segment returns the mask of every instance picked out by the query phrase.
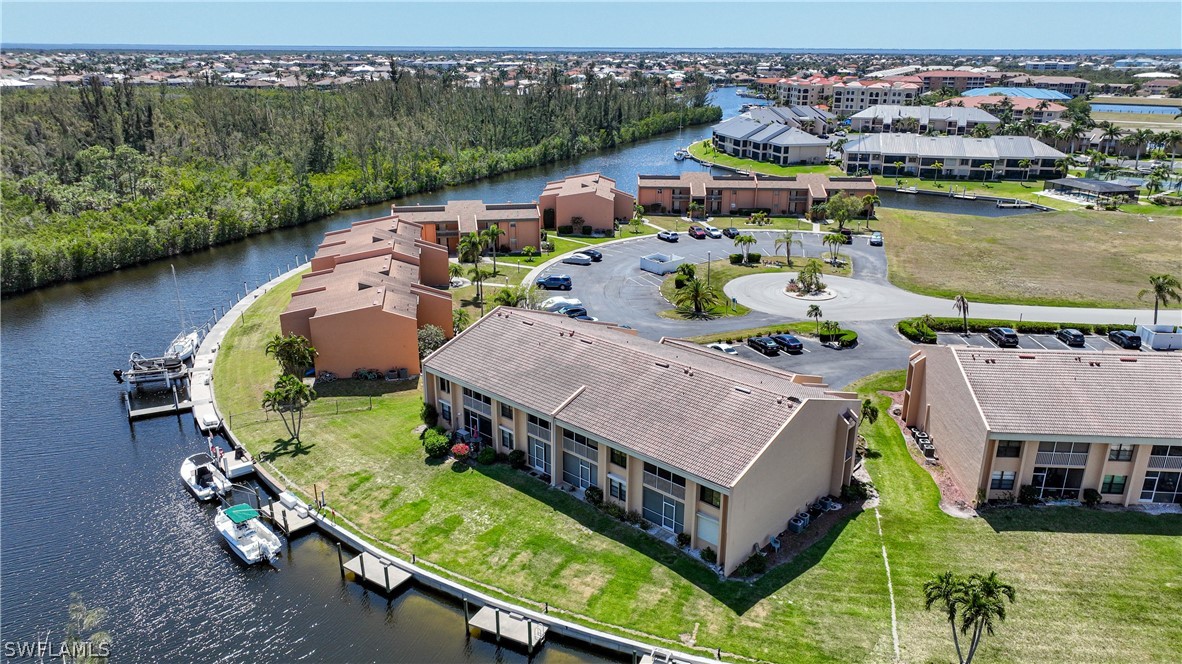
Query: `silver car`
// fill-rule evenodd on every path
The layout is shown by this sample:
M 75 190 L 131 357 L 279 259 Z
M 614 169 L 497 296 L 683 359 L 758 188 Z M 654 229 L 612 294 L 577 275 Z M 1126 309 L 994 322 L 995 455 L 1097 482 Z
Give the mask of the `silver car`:
M 580 253 L 575 253 L 564 258 L 561 262 L 565 264 L 590 266 L 592 263 L 592 258 L 586 254 Z

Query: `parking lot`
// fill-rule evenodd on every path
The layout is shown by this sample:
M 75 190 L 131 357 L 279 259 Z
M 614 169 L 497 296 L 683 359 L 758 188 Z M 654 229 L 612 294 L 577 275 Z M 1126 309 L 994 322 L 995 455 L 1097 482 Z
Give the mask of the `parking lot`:
M 1085 345 L 1081 347 L 1075 346 L 1069 346 L 1061 341 L 1052 334 L 1019 334 L 1019 349 L 1038 350 L 1108 351 L 1137 352 L 1133 350 L 1123 348 L 1108 340 L 1106 336 L 1089 334 L 1084 335 Z M 936 335 L 939 343 L 945 345 L 964 345 L 987 348 L 995 348 L 999 347 L 984 333 L 971 333 L 967 337 L 959 333 L 949 333 L 941 332 Z M 1142 349 L 1148 351 L 1148 347 Z

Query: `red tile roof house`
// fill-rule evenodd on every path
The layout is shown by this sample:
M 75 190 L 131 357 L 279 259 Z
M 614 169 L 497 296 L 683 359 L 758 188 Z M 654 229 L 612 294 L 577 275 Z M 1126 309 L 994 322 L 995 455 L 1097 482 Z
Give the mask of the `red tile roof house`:
M 908 364 L 902 416 L 906 423 L 929 433 L 939 459 L 966 498 L 995 499 L 1018 495 L 1022 486 L 1031 486 L 1044 499 L 1080 500 L 1085 489 L 1098 490 L 1103 501 L 1127 506 L 1142 503 L 1182 503 L 1182 359 L 1173 353 L 1038 351 L 942 346 L 915 347 Z
M 757 549 L 787 530 L 788 520 L 820 496 L 840 493 L 853 471 L 860 404 L 855 394 L 830 390 L 818 377 L 793 374 L 725 355 L 690 342 L 668 339 L 655 342 L 610 326 L 572 320 L 562 315 L 498 307 L 423 361 L 424 402 L 436 406 L 445 429 L 464 429 L 499 452 L 523 451 L 530 469 L 556 487 L 565 486 L 579 493 L 592 485 L 602 489 L 605 500 L 639 512 L 669 538 L 687 532 L 692 549 L 713 548 L 725 573 L 730 574 Z

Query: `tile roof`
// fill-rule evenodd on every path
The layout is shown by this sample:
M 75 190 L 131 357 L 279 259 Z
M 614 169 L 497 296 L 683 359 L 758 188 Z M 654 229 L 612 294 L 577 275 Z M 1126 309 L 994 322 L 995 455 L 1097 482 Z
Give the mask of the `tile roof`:
M 305 275 L 285 311 L 315 309 L 314 317 L 322 317 L 349 311 L 378 307 L 387 312 L 416 319 L 418 296 L 412 292 L 411 285 L 419 282 L 418 266 L 396 260 L 387 255 L 339 264 L 331 270 Z
M 842 398 L 812 377 L 799 376 L 729 356 L 680 340 L 651 341 L 612 327 L 574 321 L 562 315 L 500 307 L 484 317 L 423 361 L 426 369 L 532 411 L 553 417 L 555 421 L 717 486 L 729 488 L 799 408 L 795 400 Z
M 984 123 L 1000 123 L 999 119 L 983 110 L 969 106 L 962 107 L 952 106 L 945 107 L 890 105 L 873 105 L 851 116 L 852 119 L 869 119 L 880 118 L 885 121 L 893 121 L 902 118 L 915 118 L 922 124 L 927 124 L 933 120 L 952 121 L 962 124 L 969 122 Z
M 614 201 L 616 195 L 625 193 L 616 189 L 616 181 L 599 173 L 587 173 L 589 174 L 574 175 L 555 181 L 547 182 L 542 192 L 542 196 L 551 195 L 564 196 L 592 192 L 597 196 L 609 199 Z
M 824 174 L 812 173 L 804 173 L 794 176 L 749 175 L 713 175 L 705 171 L 688 171 L 673 175 L 638 175 L 638 189 L 642 187 L 689 187 L 695 195 L 705 195 L 706 188 L 787 190 L 797 190 L 808 189 L 813 192 L 814 197 L 824 197 L 828 189 L 865 191 L 872 194 L 876 189 L 876 185 L 871 177 L 831 177 Z
M 1162 438 L 1182 441 L 1182 358 L 1176 354 L 1127 352 L 1084 353 L 1072 351 L 1027 351 L 958 347 L 940 347 L 954 354 L 983 413 L 988 427 L 993 432 L 1038 435 L 1081 435 L 1121 438 Z
M 961 97 L 957 97 L 940 102 L 937 106 L 955 106 L 962 105 L 966 107 L 974 107 L 989 106 L 1001 104 L 1005 100 L 1009 100 L 1013 110 L 1019 112 L 1029 109 L 1036 110 L 1043 110 L 1053 112 L 1061 112 L 1066 110 L 1066 106 L 1043 99 L 1037 99 L 1033 98 L 1008 96 L 1000 95 Z M 1047 106 L 1043 109 L 1039 109 L 1039 105 L 1045 102 Z
M 452 222 L 479 221 L 538 221 L 539 215 L 536 202 L 522 203 L 489 204 L 479 200 L 448 201 L 445 205 L 394 205 L 391 209 L 391 215 L 416 223 L 431 223 L 436 224 Z

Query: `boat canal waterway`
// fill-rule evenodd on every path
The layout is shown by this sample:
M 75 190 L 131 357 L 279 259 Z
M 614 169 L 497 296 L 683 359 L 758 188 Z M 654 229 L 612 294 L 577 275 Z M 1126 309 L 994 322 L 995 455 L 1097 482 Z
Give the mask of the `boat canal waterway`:
M 466 637 L 463 613 L 451 601 L 411 588 L 389 599 L 340 578 L 334 544 L 316 533 L 297 536 L 272 568 L 242 566 L 212 526 L 216 507 L 197 503 L 183 487 L 177 472 L 183 458 L 207 449 L 189 414 L 128 423 L 121 392 L 111 375 L 135 351 L 158 355 L 176 334 L 176 296 L 169 264 L 174 264 L 188 315 L 195 324 L 203 323 L 245 291 L 310 255 L 325 231 L 385 213 L 387 203 L 343 212 L 301 227 L 275 231 L 233 244 L 5 299 L 0 305 L 0 358 L 4 370 L 0 404 L 3 525 L 0 609 L 5 640 L 32 641 L 47 630 L 60 639 L 71 592 L 78 592 L 89 606 L 105 608 L 115 660 L 348 661 L 525 661 L 525 655 Z M 600 171 L 632 190 L 638 173 L 666 173 L 703 168 L 691 160 L 674 162 L 673 151 L 710 134 L 704 125 L 615 150 L 406 199 L 404 204 L 476 197 L 491 201 L 532 200 L 544 181 L 575 173 Z M 555 638 L 533 657 L 536 662 L 599 661 L 603 655 Z M 727 117 L 737 114 L 741 99 L 730 89 L 715 93 Z M 988 215 L 993 205 L 980 204 L 972 212 Z

